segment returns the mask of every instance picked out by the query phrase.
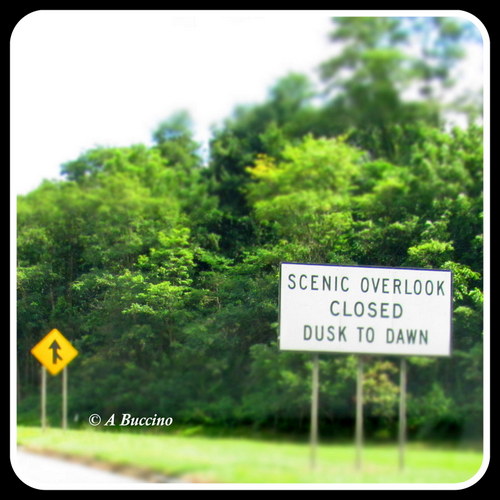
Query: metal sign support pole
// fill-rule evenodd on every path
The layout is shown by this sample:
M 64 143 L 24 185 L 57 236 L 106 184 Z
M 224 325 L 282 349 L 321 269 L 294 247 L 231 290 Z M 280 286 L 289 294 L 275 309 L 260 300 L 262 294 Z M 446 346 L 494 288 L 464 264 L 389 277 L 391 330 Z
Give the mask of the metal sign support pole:
M 41 370 L 41 426 L 42 430 L 45 430 L 46 426 L 46 370 L 42 365 Z
M 318 438 L 318 404 L 319 396 L 318 398 L 319 386 L 319 370 L 318 353 L 313 353 L 312 384 L 311 411 L 310 445 L 311 449 L 310 462 L 311 468 L 314 468 L 316 463 L 316 457 Z
M 68 379 L 67 366 L 64 366 L 62 374 L 62 429 L 65 430 L 67 429 L 67 397 L 68 383 Z
M 361 469 L 361 457 L 363 441 L 363 360 L 361 356 L 358 356 L 357 375 L 356 400 L 356 430 L 355 434 L 356 448 L 356 468 Z
M 406 396 L 407 374 L 407 369 L 406 358 L 401 358 L 400 371 L 400 394 L 399 417 L 399 469 L 404 470 L 405 454 L 405 446 L 407 429 L 406 412 Z

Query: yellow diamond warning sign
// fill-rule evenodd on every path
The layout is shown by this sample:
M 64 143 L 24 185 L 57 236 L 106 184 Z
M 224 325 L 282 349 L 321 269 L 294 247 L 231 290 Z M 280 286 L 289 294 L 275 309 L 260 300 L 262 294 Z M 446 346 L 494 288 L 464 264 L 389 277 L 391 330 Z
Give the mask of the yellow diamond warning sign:
M 58 373 L 78 355 L 78 352 L 72 345 L 57 329 L 53 329 L 37 344 L 31 349 L 31 352 L 53 376 Z

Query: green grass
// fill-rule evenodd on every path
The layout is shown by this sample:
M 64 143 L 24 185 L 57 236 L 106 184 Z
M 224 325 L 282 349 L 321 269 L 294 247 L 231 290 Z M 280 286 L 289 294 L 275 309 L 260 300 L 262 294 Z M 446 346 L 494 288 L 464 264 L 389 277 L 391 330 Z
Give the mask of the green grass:
M 355 450 L 353 444 L 332 444 L 320 443 L 317 451 L 316 468 L 312 471 L 309 464 L 310 450 L 308 444 L 243 438 L 184 436 L 173 434 L 150 434 L 104 431 L 96 429 L 82 430 L 41 429 L 19 426 L 17 436 L 18 444 L 37 450 L 47 450 L 101 460 L 118 465 L 136 466 L 190 481 L 202 482 L 241 483 L 436 483 L 456 484 L 469 480 L 478 472 L 482 462 L 482 451 L 449 447 L 436 447 L 419 443 L 407 443 L 404 471 L 398 470 L 398 449 L 396 444 L 384 445 L 366 444 L 362 451 L 362 468 L 358 471 L 355 466 Z

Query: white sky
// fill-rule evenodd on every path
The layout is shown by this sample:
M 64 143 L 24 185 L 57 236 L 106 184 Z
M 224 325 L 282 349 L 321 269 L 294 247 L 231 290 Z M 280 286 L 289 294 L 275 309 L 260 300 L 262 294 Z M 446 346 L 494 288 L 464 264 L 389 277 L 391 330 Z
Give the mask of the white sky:
M 317 11 L 232 11 L 67 11 L 37 11 L 23 18 L 17 25 L 11 37 L 11 187 L 16 195 L 34 190 L 44 178 L 58 178 L 61 164 L 73 159 L 94 146 L 125 146 L 137 143 L 150 144 L 152 133 L 161 121 L 180 109 L 188 109 L 195 124 L 195 138 L 205 144 L 210 134 L 209 127 L 229 116 L 237 104 L 262 102 L 278 79 L 291 71 L 305 73 L 314 78 L 318 64 L 333 56 L 334 49 L 327 37 L 332 28 L 330 18 L 333 12 Z

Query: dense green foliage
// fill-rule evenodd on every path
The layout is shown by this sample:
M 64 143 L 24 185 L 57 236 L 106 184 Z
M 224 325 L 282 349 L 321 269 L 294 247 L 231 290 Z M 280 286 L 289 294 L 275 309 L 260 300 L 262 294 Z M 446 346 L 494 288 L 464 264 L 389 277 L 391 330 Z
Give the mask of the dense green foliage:
M 453 357 L 446 359 L 413 358 L 409 359 L 408 418 L 410 433 L 417 436 L 482 435 L 483 131 L 478 125 L 445 129 L 442 110 L 429 87 L 443 81 L 459 52 L 446 50 L 467 31 L 451 21 L 430 25 L 421 20 L 414 32 L 432 32 L 436 48 L 434 60 L 407 55 L 399 46 L 406 38 L 409 20 L 338 19 L 333 39 L 345 43 L 345 52 L 321 66 L 327 90 L 320 105 L 312 103 L 318 93 L 304 75 L 291 74 L 278 81 L 264 103 L 240 108 L 213 132 L 209 165 L 204 167 L 191 133 L 189 114 L 180 112 L 161 123 L 153 136 L 154 145 L 91 149 L 61 168 L 67 180 L 43 183 L 38 189 L 18 198 L 17 255 L 18 380 L 20 419 L 29 420 L 37 404 L 39 366 L 28 351 L 49 329 L 58 328 L 81 353 L 71 365 L 70 413 L 76 415 L 126 413 L 173 416 L 180 422 L 222 425 L 249 425 L 304 432 L 309 428 L 310 356 L 277 350 L 278 263 L 286 261 L 453 269 L 454 275 Z M 323 354 L 320 359 L 320 418 L 332 432 L 351 434 L 354 411 L 355 357 Z M 366 360 L 367 429 L 373 434 L 392 435 L 397 422 L 398 360 L 375 356 Z M 425 88 L 424 98 L 404 99 L 403 86 L 418 83 Z

